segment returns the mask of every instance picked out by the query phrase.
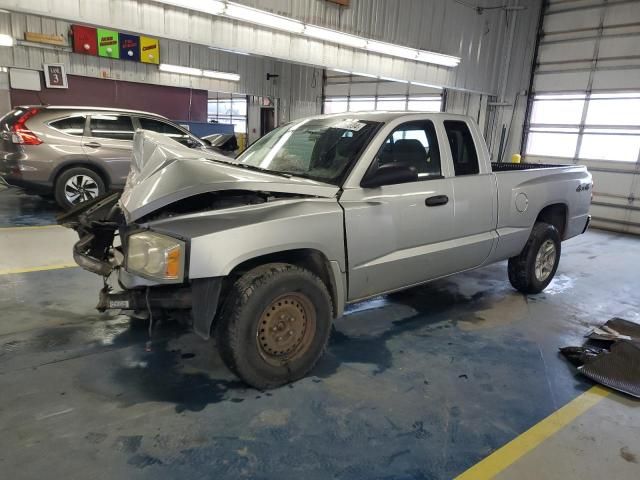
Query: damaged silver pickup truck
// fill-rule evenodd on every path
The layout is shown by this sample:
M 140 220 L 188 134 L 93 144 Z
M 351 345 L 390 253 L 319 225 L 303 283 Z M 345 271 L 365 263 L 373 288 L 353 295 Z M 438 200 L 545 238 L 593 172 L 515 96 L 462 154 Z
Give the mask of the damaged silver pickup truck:
M 530 295 L 542 291 L 554 277 L 560 256 L 562 242 L 587 230 L 593 179 L 584 167 L 531 164 L 493 164 L 476 124 L 466 117 L 448 114 L 356 113 L 304 118 L 282 126 L 260 139 L 235 160 L 191 150 L 168 138 L 145 130 L 136 132 L 132 168 L 124 191 L 83 204 L 59 218 L 60 223 L 76 230 L 80 237 L 73 254 L 79 266 L 106 278 L 97 308 L 136 311 L 184 311 L 196 333 L 204 339 L 215 336 L 224 363 L 245 382 L 262 390 L 305 377 L 319 359 L 328 341 L 332 322 L 341 315 L 346 304 L 508 259 L 508 278 L 515 288 Z

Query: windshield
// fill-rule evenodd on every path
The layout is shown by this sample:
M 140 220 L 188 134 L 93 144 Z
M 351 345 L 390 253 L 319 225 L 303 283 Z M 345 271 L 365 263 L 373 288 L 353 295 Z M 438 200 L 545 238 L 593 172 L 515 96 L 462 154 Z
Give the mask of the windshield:
M 337 185 L 349 171 L 372 136 L 381 124 L 377 122 L 365 121 L 349 118 L 324 117 L 301 120 L 287 124 L 274 130 L 260 139 L 247 149 L 237 160 L 239 164 L 268 171 L 302 177 Z

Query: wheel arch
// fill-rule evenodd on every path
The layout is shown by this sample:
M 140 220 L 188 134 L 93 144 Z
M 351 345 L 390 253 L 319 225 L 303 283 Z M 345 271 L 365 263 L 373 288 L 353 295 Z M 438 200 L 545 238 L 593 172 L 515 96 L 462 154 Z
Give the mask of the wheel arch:
M 50 176 L 50 180 L 53 187 L 55 189 L 57 180 L 62 173 L 72 168 L 79 167 L 86 168 L 93 171 L 94 173 L 98 174 L 104 183 L 107 190 L 110 188 L 112 182 L 107 171 L 103 166 L 85 159 L 69 159 L 57 165 L 52 172 Z
M 249 271 L 262 265 L 273 263 L 288 263 L 310 271 L 319 277 L 329 292 L 332 301 L 334 318 L 342 313 L 344 301 L 343 283 L 341 278 L 335 278 L 339 273 L 323 252 L 312 248 L 298 248 L 287 250 L 279 251 L 257 256 L 243 261 L 233 267 L 228 275 L 224 278 L 220 298 L 225 298 L 226 294 L 236 280 Z
M 559 232 L 561 240 L 564 240 L 567 229 L 568 217 L 568 206 L 564 203 L 554 203 L 544 207 L 538 214 L 536 218 L 536 222 L 544 222 L 553 225 Z

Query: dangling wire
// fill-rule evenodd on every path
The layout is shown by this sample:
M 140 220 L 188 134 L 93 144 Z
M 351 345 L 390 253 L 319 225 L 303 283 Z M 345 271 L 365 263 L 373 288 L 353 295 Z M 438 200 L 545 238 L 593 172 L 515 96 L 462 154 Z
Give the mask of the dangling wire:
M 149 317 L 149 321 L 148 332 L 149 338 L 144 349 L 148 352 L 150 352 L 152 343 L 153 327 L 154 326 L 152 310 L 150 305 L 149 296 L 150 287 L 147 287 L 145 295 L 146 304 Z

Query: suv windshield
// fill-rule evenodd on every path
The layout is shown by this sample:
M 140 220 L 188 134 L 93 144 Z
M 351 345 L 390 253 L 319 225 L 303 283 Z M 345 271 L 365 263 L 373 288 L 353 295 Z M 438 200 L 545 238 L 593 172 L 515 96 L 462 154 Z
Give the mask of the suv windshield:
M 332 184 L 339 185 L 381 123 L 342 117 L 325 117 L 300 120 L 287 124 L 274 130 L 257 141 L 238 157 L 237 163 L 250 167 L 278 173 L 303 177 Z

